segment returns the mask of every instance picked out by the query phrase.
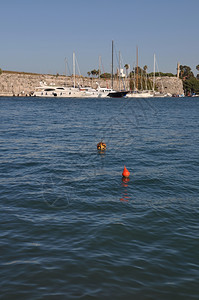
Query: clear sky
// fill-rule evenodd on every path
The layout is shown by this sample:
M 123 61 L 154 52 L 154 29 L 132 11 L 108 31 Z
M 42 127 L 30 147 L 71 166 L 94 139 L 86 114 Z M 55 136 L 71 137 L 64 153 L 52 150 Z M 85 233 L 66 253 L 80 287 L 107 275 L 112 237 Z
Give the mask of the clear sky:
M 148 66 L 148 72 L 153 71 L 153 56 L 155 52 L 160 71 L 176 73 L 177 61 L 181 64 L 190 66 L 196 75 L 196 67 L 199 63 L 199 25 L 198 20 L 199 0 L 71 0 L 0 0 L 0 68 L 4 70 L 10 70 L 41 73 L 64 74 L 65 70 L 65 60 L 66 58 L 72 72 L 72 53 L 75 52 L 81 74 L 85 76 L 89 70 L 98 69 L 99 55 L 102 59 L 103 67 L 105 72 L 111 72 L 111 44 L 114 39 L 116 53 L 120 51 L 123 65 L 127 63 L 132 67 L 136 61 L 136 45 L 139 50 L 139 67 Z M 118 62 L 115 56 L 115 65 Z

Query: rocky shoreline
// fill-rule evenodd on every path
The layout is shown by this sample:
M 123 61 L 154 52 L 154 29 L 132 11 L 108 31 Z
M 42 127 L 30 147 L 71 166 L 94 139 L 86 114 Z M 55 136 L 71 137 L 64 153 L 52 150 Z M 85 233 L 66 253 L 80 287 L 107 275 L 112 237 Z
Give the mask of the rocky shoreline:
M 36 74 L 32 73 L 14 72 L 4 71 L 0 76 L 0 96 L 30 96 L 36 87 L 40 86 L 40 81 L 49 85 L 73 86 L 73 77 L 70 76 L 60 75 Z M 173 95 L 179 95 L 183 94 L 183 85 L 182 80 L 176 77 L 156 77 L 156 86 L 159 92 L 164 93 L 169 93 Z M 76 85 L 83 86 L 87 86 L 95 88 L 97 87 L 97 82 L 102 87 L 111 87 L 111 80 L 106 80 L 102 79 L 77 76 L 76 79 Z M 129 81 L 126 78 L 121 85 L 122 88 L 129 90 Z M 113 84 L 113 88 L 117 90 L 119 89 L 119 84 L 118 80 L 114 80 Z

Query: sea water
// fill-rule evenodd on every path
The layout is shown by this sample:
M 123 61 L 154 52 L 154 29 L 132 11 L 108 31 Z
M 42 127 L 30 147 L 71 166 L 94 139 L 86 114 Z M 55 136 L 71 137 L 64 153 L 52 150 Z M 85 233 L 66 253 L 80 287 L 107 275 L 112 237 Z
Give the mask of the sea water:
M 0 100 L 0 127 L 1 131 L 0 154 L 0 298 L 13 300 L 18 299 L 174 299 L 199 299 L 199 100 L 195 98 L 114 99 L 16 98 L 2 98 Z M 100 153 L 97 149 L 97 143 L 103 140 L 107 146 L 107 150 Z M 130 176 L 127 180 L 121 177 L 125 165 L 130 172 Z

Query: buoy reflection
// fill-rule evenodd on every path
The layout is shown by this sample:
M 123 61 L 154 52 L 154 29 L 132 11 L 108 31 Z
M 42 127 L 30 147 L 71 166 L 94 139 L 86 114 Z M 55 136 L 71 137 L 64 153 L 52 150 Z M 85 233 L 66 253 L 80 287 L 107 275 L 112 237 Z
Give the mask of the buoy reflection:
M 122 198 L 120 198 L 120 201 L 127 202 L 131 199 L 130 198 L 128 194 L 128 184 L 130 180 L 130 178 L 126 177 L 122 177 L 122 190 L 123 190 L 122 194 Z
M 130 180 L 130 178 L 126 177 L 122 177 L 123 186 L 128 187 L 128 184 L 127 184 Z
M 105 151 L 103 150 L 98 150 L 98 154 L 102 155 L 100 156 L 105 156 Z

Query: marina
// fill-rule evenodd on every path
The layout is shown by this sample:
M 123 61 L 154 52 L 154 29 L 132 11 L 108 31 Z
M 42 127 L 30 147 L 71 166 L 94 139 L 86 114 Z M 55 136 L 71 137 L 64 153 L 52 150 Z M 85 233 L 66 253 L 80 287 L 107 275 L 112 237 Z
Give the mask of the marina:
M 112 89 L 98 87 L 97 89 L 94 89 L 90 87 L 82 87 L 78 88 L 74 87 L 56 86 L 52 85 L 48 86 L 42 83 L 40 87 L 36 87 L 35 91 L 31 93 L 31 96 L 36 97 L 49 97 L 70 98 L 118 98 L 126 96 L 127 92 L 119 92 L 115 91 Z
M 114 43 L 112 40 L 112 67 L 111 78 L 107 79 L 106 77 L 102 79 L 98 76 L 95 80 L 81 76 L 81 74 L 77 75 L 76 66 L 77 62 L 75 54 L 73 51 L 73 72 L 71 76 L 60 76 L 59 74 L 55 76 L 42 74 L 28 74 L 13 72 L 3 72 L 0 77 L 0 96 L 20 96 L 49 97 L 74 98 L 118 98 L 122 97 L 135 98 L 142 98 L 161 97 L 184 96 L 183 84 L 182 79 L 179 78 L 179 70 L 176 76 L 170 78 L 168 77 L 155 77 L 156 72 L 155 68 L 156 64 L 155 55 L 154 56 L 154 65 L 153 76 L 147 78 L 147 72 L 145 75 L 145 79 L 142 75 L 142 71 L 139 75 L 138 56 L 138 47 L 137 50 L 137 65 L 134 69 L 133 77 L 131 76 L 125 78 L 125 76 L 121 67 L 120 54 L 119 55 L 119 70 L 117 67 L 117 75 L 114 74 Z M 20 78 L 22 78 L 22 83 L 18 82 Z M 145 84 L 145 89 L 143 88 L 143 84 Z M 152 88 L 150 90 L 148 85 Z

